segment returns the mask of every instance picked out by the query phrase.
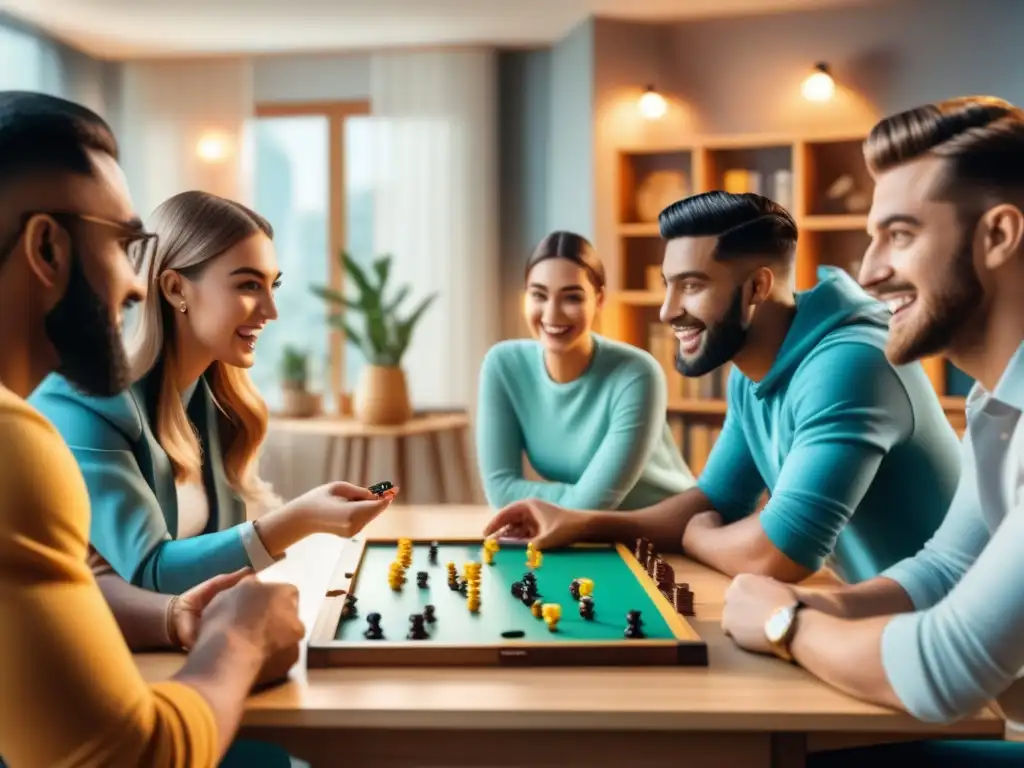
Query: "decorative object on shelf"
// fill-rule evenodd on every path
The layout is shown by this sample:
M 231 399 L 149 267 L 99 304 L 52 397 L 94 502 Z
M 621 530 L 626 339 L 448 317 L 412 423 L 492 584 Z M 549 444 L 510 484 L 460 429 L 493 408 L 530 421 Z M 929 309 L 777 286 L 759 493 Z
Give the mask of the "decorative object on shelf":
M 642 222 L 655 222 L 662 210 L 677 201 L 690 195 L 690 187 L 687 175 L 681 171 L 669 170 L 661 170 L 653 172 L 646 176 L 637 189 L 635 201 L 638 219 Z
M 816 64 L 813 72 L 802 83 L 802 93 L 804 98 L 810 101 L 821 102 L 829 101 L 833 97 L 835 89 L 835 83 L 827 63 L 821 62 Z
M 743 169 L 727 169 L 723 174 L 723 190 L 733 194 L 743 194 L 747 193 L 762 194 L 763 177 L 760 172 Z
M 410 293 L 409 285 L 400 286 L 387 300 L 385 294 L 391 267 L 391 256 L 383 256 L 373 261 L 372 274 L 364 269 L 346 252 L 340 257 L 346 274 L 356 286 L 359 296 L 354 299 L 345 298 L 339 291 L 323 286 L 313 286 L 311 291 L 336 309 L 327 321 L 361 349 L 366 359 L 353 399 L 354 414 L 363 423 L 378 425 L 392 425 L 404 423 L 413 416 L 406 379 L 401 364 L 416 325 L 436 297 L 436 293 L 428 295 L 407 316 L 399 317 L 399 308 Z M 364 328 L 357 332 L 347 318 L 345 310 L 361 313 L 365 319 Z
M 667 104 L 664 98 L 656 90 L 653 85 L 649 85 L 639 101 L 639 109 L 643 117 L 648 120 L 656 120 L 664 116 L 667 110 Z
M 348 418 L 353 416 L 353 400 L 350 392 L 340 392 L 338 395 L 337 409 L 340 416 Z
M 787 169 L 781 169 L 775 171 L 772 175 L 772 183 L 771 198 L 780 205 L 792 212 L 794 200 L 793 193 L 793 174 L 791 170 Z
M 281 364 L 281 374 L 283 402 L 282 416 L 293 418 L 305 418 L 317 415 L 321 407 L 321 399 L 319 395 L 308 391 L 308 354 L 288 344 L 284 349 Z
M 858 188 L 853 176 L 848 174 L 843 174 L 836 179 L 827 189 L 825 194 L 826 204 L 830 212 L 843 213 L 865 213 L 870 209 L 871 197 L 869 192 Z

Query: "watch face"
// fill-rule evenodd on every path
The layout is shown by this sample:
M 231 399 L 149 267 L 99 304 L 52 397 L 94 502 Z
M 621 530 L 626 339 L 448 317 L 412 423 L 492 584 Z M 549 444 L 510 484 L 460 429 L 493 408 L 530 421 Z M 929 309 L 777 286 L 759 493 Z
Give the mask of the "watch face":
M 765 628 L 765 632 L 769 641 L 773 643 L 778 643 L 783 640 L 791 624 L 793 611 L 790 607 L 785 607 L 776 610 L 770 617 L 767 622 Z

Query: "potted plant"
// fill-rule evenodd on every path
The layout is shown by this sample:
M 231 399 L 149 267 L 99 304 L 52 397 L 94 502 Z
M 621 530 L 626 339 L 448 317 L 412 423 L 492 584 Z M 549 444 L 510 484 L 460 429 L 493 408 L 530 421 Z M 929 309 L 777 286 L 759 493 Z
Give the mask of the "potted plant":
M 290 417 L 308 417 L 316 414 L 319 409 L 319 398 L 308 391 L 308 353 L 287 344 L 284 348 L 281 363 L 281 374 L 283 401 L 283 415 Z
M 327 321 L 359 347 L 367 360 L 354 392 L 353 407 L 356 417 L 365 423 L 381 425 L 401 424 L 411 418 L 412 412 L 406 379 L 401 364 L 417 324 L 436 297 L 436 293 L 423 298 L 408 314 L 399 310 L 411 291 L 408 285 L 403 285 L 386 297 L 391 266 L 391 256 L 378 257 L 372 264 L 372 270 L 365 270 L 347 253 L 343 252 L 340 257 L 344 271 L 358 292 L 358 297 L 348 298 L 337 291 L 324 286 L 312 286 L 313 292 L 334 308 Z M 345 310 L 363 315 L 363 327 L 357 330 Z

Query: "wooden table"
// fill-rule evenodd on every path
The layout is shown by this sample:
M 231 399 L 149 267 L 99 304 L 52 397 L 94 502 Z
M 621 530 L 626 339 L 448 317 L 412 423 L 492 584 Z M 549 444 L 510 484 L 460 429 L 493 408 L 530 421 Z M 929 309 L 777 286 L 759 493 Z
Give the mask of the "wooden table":
M 473 501 L 472 479 L 475 475 L 475 466 L 470 460 L 467 449 L 469 422 L 466 412 L 419 413 L 402 425 L 380 426 L 365 424 L 356 419 L 333 416 L 320 416 L 308 418 L 273 418 L 273 429 L 297 435 L 313 435 L 325 437 L 328 442 L 325 454 L 324 477 L 328 479 L 337 476 L 349 478 L 365 487 L 379 479 L 370 477 L 370 442 L 377 439 L 389 439 L 393 441 L 395 474 L 391 481 L 408 492 L 408 438 L 423 437 L 428 441 L 431 470 L 439 485 L 441 503 Z M 462 478 L 463 484 L 459 494 L 449 494 L 445 479 L 444 460 L 441 437 L 449 433 L 453 439 L 457 478 Z M 333 471 L 344 447 L 345 469 L 339 476 Z M 403 503 L 407 494 L 400 494 L 396 501 Z
M 825 685 L 798 668 L 775 659 L 744 653 L 723 636 L 719 624 L 727 578 L 682 558 L 669 558 L 679 581 L 689 582 L 695 593 L 695 628 L 709 644 L 709 668 L 646 667 L 640 668 L 305 669 L 303 658 L 286 684 L 251 697 L 244 719 L 244 735 L 279 742 L 316 766 L 549 766 L 698 765 L 706 767 L 756 768 L 801 766 L 808 751 L 908 738 L 960 736 L 1002 738 L 1003 722 L 987 710 L 952 726 L 942 727 L 919 722 L 909 716 L 857 701 Z M 319 535 L 297 545 L 287 558 L 262 574 L 266 580 L 295 582 L 300 588 L 302 616 L 309 630 L 343 541 Z M 377 536 L 477 536 L 491 512 L 478 506 L 393 507 L 369 529 Z M 137 656 L 144 677 L 154 682 L 172 676 L 183 662 L 177 654 L 149 654 Z

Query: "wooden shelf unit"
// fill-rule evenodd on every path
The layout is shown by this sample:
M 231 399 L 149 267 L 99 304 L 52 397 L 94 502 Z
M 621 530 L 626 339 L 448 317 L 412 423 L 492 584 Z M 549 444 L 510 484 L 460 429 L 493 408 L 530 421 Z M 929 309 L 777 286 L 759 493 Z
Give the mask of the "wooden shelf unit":
M 695 136 L 680 144 L 625 147 L 618 149 L 616 243 L 606 257 L 614 259 L 606 315 L 600 332 L 649 350 L 661 361 L 669 384 L 669 422 L 694 473 L 702 468 L 725 415 L 723 372 L 716 372 L 700 380 L 685 380 L 673 368 L 674 341 L 658 317 L 664 294 L 659 271 L 663 249 L 657 221 L 642 220 L 637 211 L 637 189 L 651 173 L 669 170 L 685 173 L 690 194 L 719 189 L 759 192 L 783 204 L 794 216 L 799 229 L 795 276 L 796 290 L 806 290 L 816 285 L 819 266 L 838 266 L 857 276 L 862 256 L 868 246 L 867 217 L 873 186 L 861 154 L 865 132 L 806 135 L 753 135 Z M 962 433 L 964 397 L 947 389 L 950 367 L 941 357 L 924 360 L 925 368 L 954 426 Z

